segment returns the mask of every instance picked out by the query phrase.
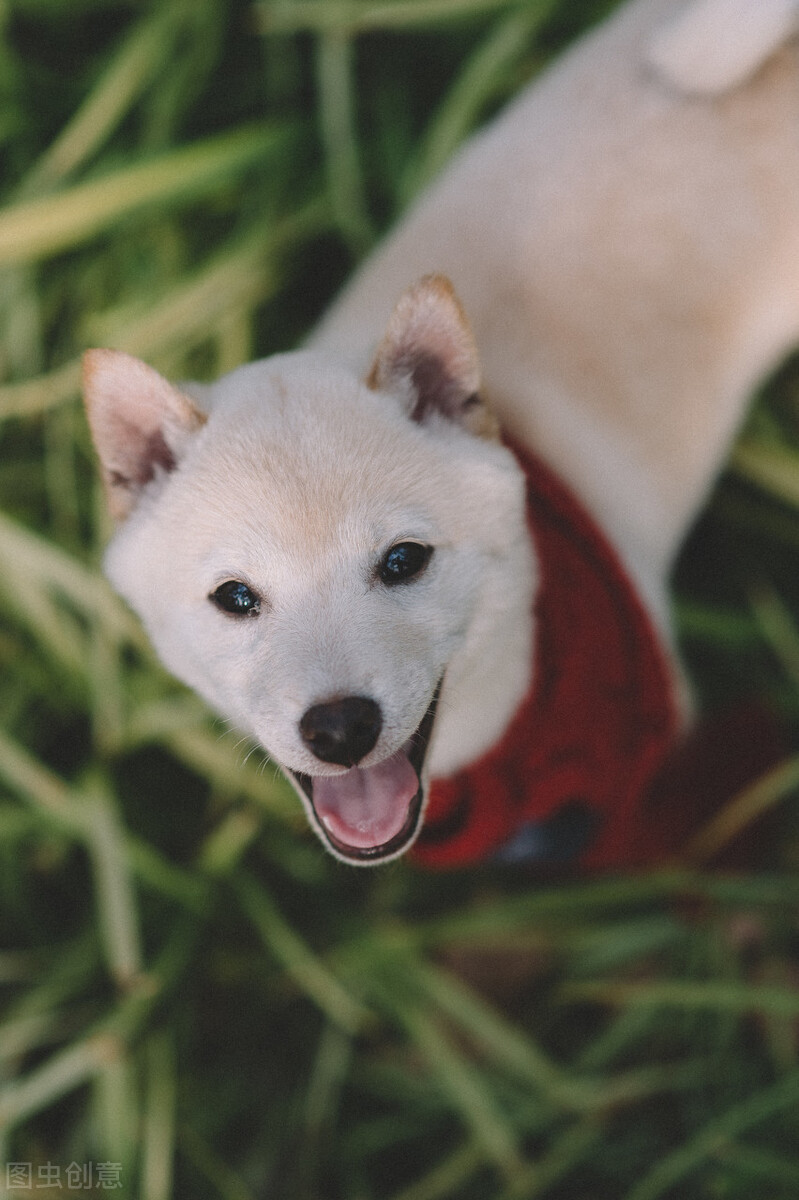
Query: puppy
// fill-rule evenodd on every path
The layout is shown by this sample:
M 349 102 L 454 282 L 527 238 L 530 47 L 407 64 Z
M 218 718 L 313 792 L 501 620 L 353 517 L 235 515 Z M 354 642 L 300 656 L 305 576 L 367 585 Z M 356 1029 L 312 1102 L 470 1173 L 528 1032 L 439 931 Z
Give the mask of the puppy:
M 798 6 L 785 0 L 635 0 L 575 46 L 463 151 L 356 276 L 302 350 L 243 366 L 210 386 L 175 387 L 143 363 L 110 349 L 86 353 L 85 402 L 116 530 L 105 559 L 110 580 L 139 614 L 166 666 L 266 749 L 293 782 L 315 831 L 333 855 L 356 866 L 384 862 L 409 850 L 431 866 L 463 865 L 493 856 L 608 867 L 647 861 L 675 842 L 673 816 L 643 802 L 684 721 L 681 688 L 668 625 L 667 581 L 677 548 L 718 470 L 753 386 L 799 338 L 799 51 L 793 38 Z

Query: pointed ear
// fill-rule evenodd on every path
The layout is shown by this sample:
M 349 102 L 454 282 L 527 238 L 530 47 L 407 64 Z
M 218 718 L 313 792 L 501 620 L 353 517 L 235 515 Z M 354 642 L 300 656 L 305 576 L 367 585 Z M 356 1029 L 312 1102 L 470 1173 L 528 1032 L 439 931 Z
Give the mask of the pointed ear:
M 422 279 L 402 295 L 390 319 L 367 380 L 369 388 L 402 394 L 412 420 L 423 423 L 435 412 L 480 436 L 498 437 L 498 424 L 481 399 L 479 392 L 480 378 L 477 354 L 469 324 L 450 282 L 444 276 L 430 275 Z
M 119 351 L 99 349 L 87 351 L 83 358 L 83 387 L 86 410 L 94 444 L 99 457 L 109 508 L 116 520 L 124 519 L 134 507 L 141 491 L 159 473 L 173 470 L 189 437 L 204 424 L 207 418 L 191 399 L 143 362 Z

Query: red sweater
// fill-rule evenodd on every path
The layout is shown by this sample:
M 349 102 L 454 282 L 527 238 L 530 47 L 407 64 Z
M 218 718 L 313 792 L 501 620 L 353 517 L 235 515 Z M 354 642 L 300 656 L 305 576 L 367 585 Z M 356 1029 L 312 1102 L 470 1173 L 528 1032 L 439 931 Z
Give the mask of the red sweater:
M 532 687 L 500 742 L 481 759 L 454 776 L 433 783 L 427 818 L 414 852 L 417 863 L 434 868 L 461 867 L 493 857 L 550 864 L 569 863 L 591 869 L 637 865 L 662 857 L 672 849 L 682 823 L 646 804 L 647 792 L 676 739 L 678 720 L 667 654 L 613 547 L 570 490 L 539 460 L 514 448 L 527 477 L 528 521 L 539 563 L 540 585 L 534 608 L 536 629 Z

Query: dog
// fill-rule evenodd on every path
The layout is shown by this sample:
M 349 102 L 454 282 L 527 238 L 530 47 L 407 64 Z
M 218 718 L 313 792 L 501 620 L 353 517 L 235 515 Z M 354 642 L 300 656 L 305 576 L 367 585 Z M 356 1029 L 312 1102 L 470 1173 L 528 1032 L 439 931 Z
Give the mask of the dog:
M 647 861 L 674 838 L 672 815 L 642 803 L 687 720 L 688 704 L 669 625 L 668 578 L 677 551 L 723 461 L 752 389 L 799 339 L 799 8 L 790 0 L 632 0 L 575 45 L 466 147 L 350 282 L 303 348 L 243 366 L 210 385 L 174 386 L 146 364 L 109 348 L 85 353 L 86 409 L 116 530 L 104 560 L 109 579 L 140 616 L 165 666 L 262 747 L 292 781 L 316 834 L 340 861 L 362 866 L 390 861 L 412 848 L 421 864 L 453 867 L 492 858 L 615 866 Z

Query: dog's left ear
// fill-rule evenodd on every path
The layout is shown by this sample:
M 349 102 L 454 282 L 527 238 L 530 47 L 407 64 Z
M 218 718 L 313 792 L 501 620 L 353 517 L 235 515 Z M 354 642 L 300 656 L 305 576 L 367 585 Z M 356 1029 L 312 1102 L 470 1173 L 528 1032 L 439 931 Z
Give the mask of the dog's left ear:
M 368 387 L 402 395 L 412 420 L 423 423 L 434 414 L 439 414 L 480 436 L 494 438 L 498 436 L 498 422 L 484 404 L 479 393 L 480 376 L 477 352 L 467 319 L 449 280 L 438 274 L 423 278 L 401 296 L 390 319 L 367 380 Z
M 174 470 L 190 438 L 206 421 L 206 416 L 191 398 L 142 361 L 117 350 L 89 350 L 83 356 L 83 388 L 87 417 L 100 462 L 109 508 L 115 520 L 122 520 L 133 510 L 144 488 L 154 480 Z

